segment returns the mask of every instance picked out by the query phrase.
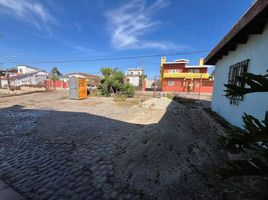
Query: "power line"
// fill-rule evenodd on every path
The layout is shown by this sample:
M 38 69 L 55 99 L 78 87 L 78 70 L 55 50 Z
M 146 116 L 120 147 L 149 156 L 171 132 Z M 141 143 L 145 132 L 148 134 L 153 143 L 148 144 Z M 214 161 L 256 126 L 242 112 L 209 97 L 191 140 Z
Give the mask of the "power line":
M 164 55 L 166 56 L 179 55 L 188 55 L 201 53 L 205 53 L 210 52 L 207 50 L 199 50 L 201 51 L 184 52 L 180 52 L 170 53 L 164 54 L 166 53 L 160 54 L 142 55 L 134 56 L 116 57 L 104 58 L 100 58 L 82 59 L 64 60 L 57 60 L 39 61 L 13 61 L 3 62 L 8 64 L 23 63 L 30 63 L 37 64 L 56 63 L 66 63 L 85 62 L 102 61 L 121 60 L 125 60 L 141 58 L 145 58 L 160 57 Z
M 14 56 L 19 57 L 27 57 L 29 58 L 37 56 L 55 57 L 74 56 L 87 55 L 94 53 L 93 52 L 89 50 L 85 50 L 82 52 L 70 52 L 62 54 L 62 53 L 51 54 L 43 53 L 22 53 L 18 52 L 20 53 L 12 52 L 14 53 L 8 52 L 9 56 L 10 57 Z M 105 49 L 101 51 L 96 51 L 95 53 L 102 53 L 109 52 L 112 50 L 110 49 Z M 4 57 L 0 58 L 3 59 L 3 58 Z

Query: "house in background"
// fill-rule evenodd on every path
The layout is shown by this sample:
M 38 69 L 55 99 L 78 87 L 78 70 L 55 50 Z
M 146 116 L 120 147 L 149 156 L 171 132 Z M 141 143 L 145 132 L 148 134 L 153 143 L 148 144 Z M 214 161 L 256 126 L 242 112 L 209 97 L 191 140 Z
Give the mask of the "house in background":
M 9 84 L 9 86 L 16 86 L 14 87 L 23 86 L 34 86 L 43 85 L 45 80 L 47 79 L 49 75 L 46 71 L 39 69 L 38 68 L 24 65 L 18 65 L 17 67 L 17 71 L 15 74 L 14 72 L 6 74 L 6 76 L 2 77 L 1 78 L 1 86 L 5 88 L 7 88 Z
M 179 92 L 202 93 L 206 93 L 211 94 L 213 90 L 213 80 L 210 79 L 208 72 L 208 66 L 203 65 L 203 59 L 199 59 L 199 65 L 195 66 L 188 66 L 189 60 L 183 59 L 176 60 L 173 62 L 167 62 L 165 57 L 161 57 L 160 71 L 161 75 L 160 77 L 161 87 L 163 92 Z
M 0 69 L 0 88 L 2 88 L 2 79 L 6 78 L 5 77 L 6 72 L 7 74 L 7 69 L 2 69 L 4 68 Z
M 152 91 L 154 90 L 159 91 L 161 88 L 160 81 L 159 79 L 155 79 L 151 80 L 146 78 L 145 81 L 146 85 L 145 90 L 148 91 Z
M 18 65 L 17 68 L 18 74 L 25 74 L 34 73 L 39 71 L 41 70 L 35 67 L 24 65 Z
M 126 82 L 130 83 L 131 84 L 136 87 L 139 87 L 141 83 L 142 79 L 141 81 L 141 76 L 144 75 L 144 71 L 143 68 L 128 68 L 125 75 Z
M 264 120 L 266 111 L 268 111 L 268 93 L 253 93 L 238 97 L 229 99 L 225 95 L 225 89 L 224 84 L 234 84 L 242 86 L 240 81 L 236 78 L 244 72 L 248 72 L 262 75 L 267 74 L 268 66 L 268 0 L 258 0 L 237 23 L 210 53 L 205 60 L 205 64 L 215 65 L 215 79 L 213 96 L 212 101 L 212 110 L 216 112 L 226 119 L 226 120 L 235 125 L 241 127 L 243 123 L 242 118 L 243 112 L 252 115 L 260 120 Z
M 87 83 L 97 86 L 101 85 L 100 84 L 100 77 L 98 76 L 86 73 L 78 72 L 73 72 L 75 73 L 70 73 L 63 75 L 65 76 L 60 77 L 60 81 L 61 80 L 68 83 L 70 77 L 86 78 L 87 79 Z

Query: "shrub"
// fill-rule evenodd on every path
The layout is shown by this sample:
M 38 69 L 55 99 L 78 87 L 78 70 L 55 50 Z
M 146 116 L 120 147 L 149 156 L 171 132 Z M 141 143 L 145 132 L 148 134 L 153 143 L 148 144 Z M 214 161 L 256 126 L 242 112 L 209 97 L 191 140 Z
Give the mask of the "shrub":
M 125 97 L 133 97 L 134 95 L 134 88 L 131 84 L 127 83 L 124 83 L 124 76 L 122 72 L 118 70 L 116 70 L 112 68 L 102 68 L 101 71 L 103 75 L 104 78 L 101 81 L 101 85 L 99 88 L 104 96 L 111 96 L 112 94 L 116 94 L 125 95 Z
M 174 97 L 174 95 L 169 93 L 168 92 L 166 97 L 170 99 L 173 99 Z
M 135 90 L 134 86 L 129 83 L 125 83 L 127 84 L 124 84 L 123 89 L 123 93 L 129 98 L 134 97 L 135 91 Z

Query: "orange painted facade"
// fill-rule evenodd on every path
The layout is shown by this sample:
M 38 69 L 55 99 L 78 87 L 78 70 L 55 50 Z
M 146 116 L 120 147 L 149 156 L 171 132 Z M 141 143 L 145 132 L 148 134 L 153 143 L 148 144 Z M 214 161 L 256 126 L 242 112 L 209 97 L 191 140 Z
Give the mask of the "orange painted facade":
M 84 78 L 78 78 L 78 93 L 79 99 L 83 99 L 87 98 L 87 80 Z

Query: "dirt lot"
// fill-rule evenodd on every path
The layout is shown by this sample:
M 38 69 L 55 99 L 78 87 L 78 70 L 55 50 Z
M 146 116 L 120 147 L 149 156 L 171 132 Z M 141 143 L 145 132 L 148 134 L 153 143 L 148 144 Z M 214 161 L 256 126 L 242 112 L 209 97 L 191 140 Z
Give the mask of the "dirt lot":
M 19 95 L 30 94 L 36 92 L 44 92 L 47 90 L 43 87 L 39 87 L 41 88 L 35 87 L 21 86 L 19 90 L 15 90 L 13 91 L 6 89 L 0 88 L 0 97 L 4 97 L 11 96 Z
M 114 98 L 102 98 L 94 97 L 83 100 L 68 100 L 66 93 L 62 92 L 35 93 L 27 95 L 0 98 L 0 178 L 11 187 L 27 199 L 168 199 L 242 199 L 238 192 L 239 188 L 228 189 L 228 181 L 221 181 L 215 172 L 218 166 L 222 165 L 227 155 L 217 143 L 217 130 L 208 117 L 196 104 L 183 105 L 165 98 L 138 97 L 124 102 L 114 102 Z

